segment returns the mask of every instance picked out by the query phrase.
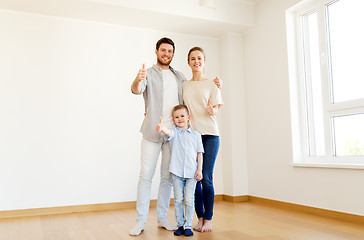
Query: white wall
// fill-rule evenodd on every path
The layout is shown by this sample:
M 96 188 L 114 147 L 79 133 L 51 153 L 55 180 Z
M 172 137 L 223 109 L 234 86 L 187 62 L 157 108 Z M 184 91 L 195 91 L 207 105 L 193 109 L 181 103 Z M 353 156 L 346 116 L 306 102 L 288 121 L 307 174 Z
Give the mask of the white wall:
M 108 23 L 176 32 L 208 36 L 218 38 L 224 33 L 229 32 L 242 32 L 248 28 L 252 27 L 254 23 L 255 8 L 253 2 L 258 0 L 239 1 L 235 0 L 215 0 L 216 8 L 213 8 L 201 6 L 199 0 L 137 0 L 130 1 L 124 0 L 43 0 L 0 0 L 0 9 L 5 9 L 24 12 L 54 16 L 76 19 Z
M 285 16 L 285 10 L 299 1 L 289 0 L 272 1 L 262 0 L 257 7 L 256 26 L 243 37 L 229 34 L 219 39 L 98 23 L 5 11 L 0 12 L 0 210 L 61 206 L 94 203 L 136 201 L 136 187 L 138 178 L 141 136 L 139 130 L 143 117 L 143 97 L 130 94 L 130 85 L 142 63 L 149 65 L 155 63 L 154 44 L 160 37 L 167 36 L 175 40 L 177 48 L 173 66 L 185 73 L 187 78 L 192 77 L 186 62 L 186 54 L 190 47 L 198 45 L 206 49 L 207 57 L 206 73 L 209 77 L 222 76 L 225 84 L 223 92 L 225 104 L 221 112 L 222 142 L 215 170 L 216 194 L 242 195 L 246 194 L 322 208 L 363 215 L 364 189 L 360 185 L 364 178 L 361 170 L 311 168 L 290 167 L 292 156 Z M 159 171 L 153 185 L 152 198 L 156 198 Z M 247 133 L 247 149 L 239 137 Z M 235 68 L 240 77 L 233 78 Z M 246 128 L 239 123 L 246 121 Z M 239 43 L 245 45 L 242 50 Z
M 221 145 L 223 160 L 223 172 L 224 194 L 235 196 L 248 195 L 248 185 L 247 164 L 248 164 L 246 144 L 245 87 L 244 68 L 244 35 L 235 33 L 227 33 L 220 38 L 221 76 L 224 80 L 223 90 L 222 92 L 224 105 L 220 111 L 220 115 L 222 118 Z
M 248 157 L 249 161 L 248 171 L 249 181 L 249 195 L 289 202 L 327 209 L 362 215 L 364 215 L 364 189 L 361 185 L 364 180 L 363 170 L 311 168 L 290 167 L 292 159 L 291 126 L 290 120 L 289 89 L 287 50 L 285 14 L 285 10 L 299 2 L 298 0 L 288 0 L 272 1 L 264 0 L 257 7 L 256 26 L 245 35 L 246 80 L 247 110 Z
M 141 136 L 139 129 L 143 119 L 144 107 L 142 97 L 130 94 L 130 85 L 143 63 L 150 67 L 155 61 L 155 42 L 165 36 L 171 37 L 176 43 L 176 53 L 172 66 L 184 72 L 188 78 L 192 76 L 186 62 L 188 50 L 192 47 L 198 45 L 204 48 L 208 55 L 206 74 L 211 77 L 219 75 L 219 43 L 218 39 L 98 23 L 0 10 L 0 162 L 0 210 L 9 210 L 112 202 L 135 201 L 140 162 L 140 146 Z M 222 166 L 219 160 L 216 169 L 216 194 L 222 194 Z M 157 170 L 152 192 L 152 198 L 156 199 L 159 179 Z

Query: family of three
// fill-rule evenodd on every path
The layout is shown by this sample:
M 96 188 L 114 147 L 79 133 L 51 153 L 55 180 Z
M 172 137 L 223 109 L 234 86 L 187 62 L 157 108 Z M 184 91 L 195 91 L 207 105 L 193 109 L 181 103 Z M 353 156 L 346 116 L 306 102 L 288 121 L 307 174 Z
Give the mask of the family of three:
M 149 208 L 152 182 L 160 152 L 162 154 L 161 167 L 160 172 L 161 176 L 157 204 L 157 210 L 158 226 L 174 232 L 177 236 L 182 235 L 189 236 L 193 235 L 191 228 L 195 210 L 198 218 L 198 223 L 193 229 L 200 232 L 211 231 L 214 201 L 213 170 L 220 143 L 218 126 L 216 117 L 219 107 L 223 104 L 220 90 L 222 81 L 217 78 L 213 80 L 207 79 L 204 75 L 204 68 L 206 61 L 204 50 L 199 47 L 192 48 L 188 54 L 188 62 L 193 74 L 192 79 L 187 81 L 182 73 L 173 69 L 170 64 L 174 56 L 175 48 L 174 42 L 168 38 L 162 38 L 157 42 L 155 51 L 157 58 L 157 63 L 150 68 L 145 69 L 145 64 L 139 71 L 131 87 L 133 94 L 143 94 L 145 106 L 145 117 L 141 129 L 143 137 L 141 147 L 141 166 L 137 194 L 137 217 L 135 226 L 130 230 L 129 235 L 140 235 L 146 225 Z M 177 227 L 169 222 L 167 214 L 169 207 L 172 185 L 174 192 L 174 204 Z

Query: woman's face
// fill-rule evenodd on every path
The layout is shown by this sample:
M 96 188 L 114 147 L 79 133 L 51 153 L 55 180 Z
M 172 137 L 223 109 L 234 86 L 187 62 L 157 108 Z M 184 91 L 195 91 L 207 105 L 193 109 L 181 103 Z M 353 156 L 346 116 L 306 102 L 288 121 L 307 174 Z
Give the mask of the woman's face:
M 203 71 L 204 66 L 206 62 L 205 63 L 205 59 L 203 53 L 197 50 L 191 52 L 189 57 L 189 61 L 188 63 L 192 70 L 193 71 Z

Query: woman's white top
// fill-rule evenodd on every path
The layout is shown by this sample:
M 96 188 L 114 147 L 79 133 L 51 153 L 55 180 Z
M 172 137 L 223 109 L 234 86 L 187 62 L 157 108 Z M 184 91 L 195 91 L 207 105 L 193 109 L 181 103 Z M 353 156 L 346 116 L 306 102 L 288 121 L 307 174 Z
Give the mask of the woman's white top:
M 222 97 L 221 96 L 221 91 L 217 87 L 213 80 L 205 80 L 201 81 L 186 81 L 182 83 L 183 95 L 184 104 L 188 107 L 191 117 L 191 127 L 196 130 L 202 135 L 214 135 L 219 136 L 219 131 L 218 126 L 217 119 L 215 115 L 209 115 L 206 109 L 208 104 L 209 98 L 212 106 L 219 105 L 223 105 Z

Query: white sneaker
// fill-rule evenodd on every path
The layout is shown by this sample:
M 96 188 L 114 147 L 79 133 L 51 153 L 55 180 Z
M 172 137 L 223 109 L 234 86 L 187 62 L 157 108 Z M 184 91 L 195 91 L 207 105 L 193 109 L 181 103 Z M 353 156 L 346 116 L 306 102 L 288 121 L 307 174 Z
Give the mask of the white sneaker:
M 140 222 L 137 222 L 135 226 L 130 230 L 129 235 L 133 236 L 137 236 L 140 235 L 143 230 L 144 230 L 145 224 Z
M 162 228 L 166 228 L 165 229 L 170 231 L 174 231 L 178 229 L 177 226 L 176 226 L 172 224 L 166 219 L 167 220 L 162 220 L 158 222 L 158 227 Z

